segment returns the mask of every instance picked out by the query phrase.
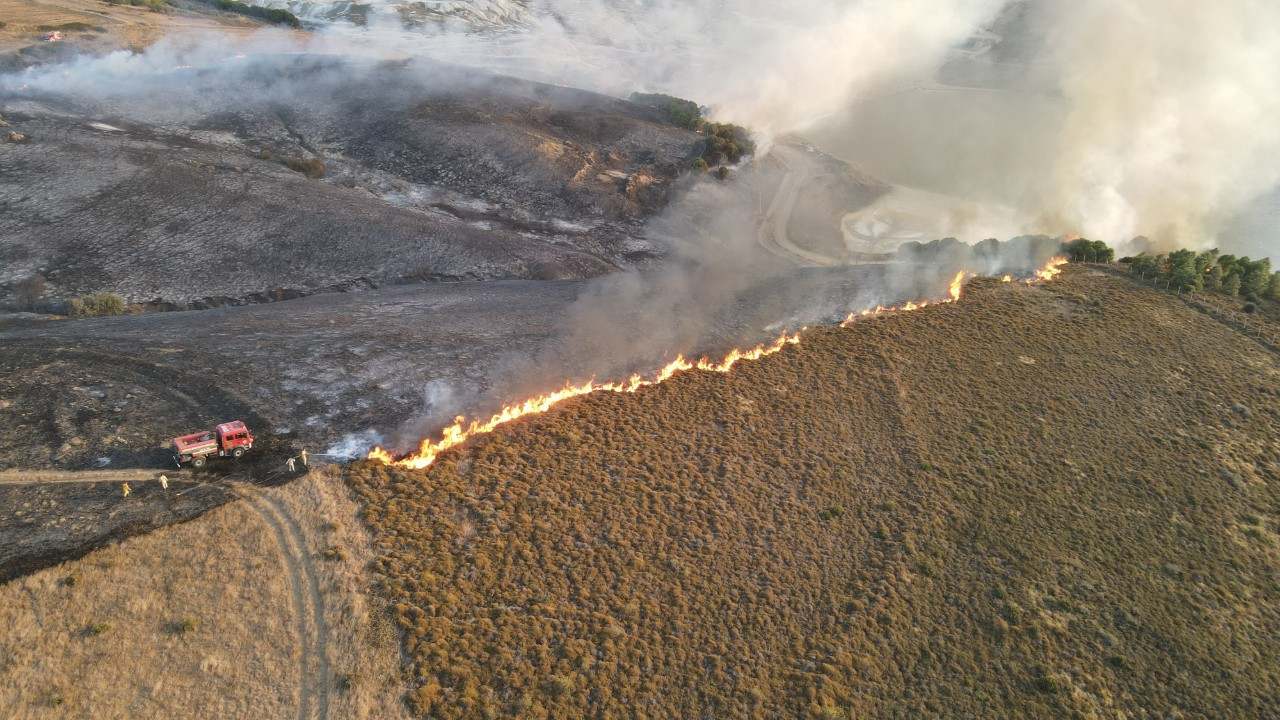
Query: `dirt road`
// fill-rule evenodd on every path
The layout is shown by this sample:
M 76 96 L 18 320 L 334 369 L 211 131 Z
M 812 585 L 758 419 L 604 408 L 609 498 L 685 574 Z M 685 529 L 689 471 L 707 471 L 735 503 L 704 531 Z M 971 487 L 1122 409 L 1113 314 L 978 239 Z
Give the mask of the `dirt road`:
M 787 148 L 777 147 L 774 152 L 777 159 L 788 169 L 759 227 L 758 234 L 758 244 L 768 251 L 801 267 L 832 267 L 844 264 L 843 260 L 813 252 L 800 247 L 790 240 L 787 227 L 801 190 L 810 174 L 805 158 Z
M 325 720 L 329 711 L 329 691 L 333 681 L 327 646 L 329 631 L 324 615 L 324 602 L 314 560 L 308 553 L 303 530 L 278 497 L 259 491 L 251 486 L 239 486 L 236 492 L 270 529 L 276 540 L 289 577 L 293 610 L 297 627 L 301 684 L 299 690 L 299 720 Z

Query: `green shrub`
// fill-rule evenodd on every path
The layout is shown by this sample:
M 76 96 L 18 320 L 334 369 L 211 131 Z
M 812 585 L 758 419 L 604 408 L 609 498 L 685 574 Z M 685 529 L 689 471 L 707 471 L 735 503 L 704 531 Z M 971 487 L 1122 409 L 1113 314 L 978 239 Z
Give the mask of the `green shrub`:
M 184 617 L 176 622 L 174 627 L 176 632 L 180 634 L 187 634 L 193 632 L 198 629 L 199 623 L 197 619 L 192 617 Z
M 698 130 L 703 122 L 699 106 L 692 101 L 668 95 L 657 93 L 637 93 L 630 95 L 630 101 L 665 111 L 667 122 L 678 127 L 690 130 Z
M 841 517 L 843 514 L 843 508 L 839 505 L 833 505 L 820 512 L 821 519 L 828 520 Z
M 569 694 L 573 689 L 573 683 L 572 678 L 562 675 L 554 675 L 548 678 L 545 687 L 548 694 L 554 697 L 559 697 Z
M 723 162 L 735 164 L 744 156 L 754 153 L 756 148 L 754 142 L 750 138 L 750 133 L 743 127 L 726 123 L 709 123 L 702 126 L 707 135 L 702 157 L 711 165 L 717 165 Z
M 104 622 L 100 622 L 93 625 L 89 628 L 89 633 L 94 636 L 99 636 L 108 633 L 111 629 L 111 624 Z
M 126 313 L 126 305 L 124 300 L 121 296 L 110 293 L 92 293 L 70 301 L 72 314 L 77 316 L 94 317 L 120 315 Z
M 1063 688 L 1063 684 L 1060 678 L 1053 674 L 1046 673 L 1037 677 L 1035 683 L 1036 687 L 1041 691 L 1047 693 L 1059 693 Z
M 693 169 L 702 172 L 706 172 L 709 170 L 709 166 L 706 160 L 700 157 L 694 160 L 692 164 Z

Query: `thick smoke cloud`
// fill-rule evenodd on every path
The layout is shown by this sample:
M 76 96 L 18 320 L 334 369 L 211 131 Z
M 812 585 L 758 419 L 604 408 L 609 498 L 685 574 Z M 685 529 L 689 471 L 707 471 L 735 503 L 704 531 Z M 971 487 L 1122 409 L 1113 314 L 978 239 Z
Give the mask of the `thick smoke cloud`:
M 1119 243 L 1141 233 L 1166 244 L 1209 245 L 1233 214 L 1280 182 L 1280 87 L 1272 76 L 1280 62 L 1280 5 L 1269 0 L 1229 0 L 1208 4 L 1191 0 L 1029 0 L 922 0 L 800 1 L 651 0 L 631 4 L 586 0 L 537 0 L 527 3 L 487 3 L 505 8 L 518 30 L 467 34 L 450 25 L 405 33 L 398 16 L 386 12 L 370 21 L 377 42 L 508 71 L 624 95 L 637 87 L 688 96 L 709 106 L 715 116 L 749 125 L 767 136 L 810 129 L 844 109 L 862 109 L 899 92 L 936 92 L 939 66 L 958 59 L 989 70 L 985 88 L 892 112 L 871 153 L 904 158 L 903 180 L 1001 206 L 1025 232 L 1075 233 Z M 1250 238 L 1254 253 L 1280 251 L 1275 227 L 1266 238 Z M 1021 18 L 1004 38 L 979 30 L 1012 16 Z M 817 134 L 839 147 L 841 129 L 829 125 Z M 952 228 L 979 239 L 981 223 Z M 941 146 L 924 158 L 919 145 Z M 999 43 L 990 53 L 983 41 Z
M 748 125 L 766 137 L 810 131 L 836 153 L 858 162 L 865 158 L 888 178 L 986 203 L 1000 222 L 963 222 L 943 232 L 973 239 L 1017 230 L 1055 234 L 1075 233 L 1119 243 L 1140 233 L 1165 244 L 1211 245 L 1233 214 L 1280 183 L 1280 87 L 1271 76 L 1280 63 L 1280 5 L 1269 0 L 1225 0 L 1211 5 L 1190 0 L 1031 0 L 1019 3 L 1002 0 L 646 0 L 635 2 L 544 0 L 455 3 L 454 22 L 415 21 L 412 3 L 389 1 L 362 5 L 358 25 L 338 19 L 351 12 L 349 3 L 274 1 L 324 25 L 306 48 L 389 55 L 422 55 L 625 96 L 635 89 L 671 92 L 705 103 L 716 117 Z M 937 80 L 958 81 L 940 68 L 959 59 L 993 71 L 981 90 L 940 92 Z M 878 130 L 842 120 L 842 111 L 871 114 L 880 102 L 891 103 Z M 1269 226 L 1244 249 L 1256 255 L 1280 251 L 1278 229 Z M 266 32 L 252 42 L 274 48 L 301 44 Z M 139 61 L 121 53 L 110 61 L 120 66 Z M 1235 223 L 1258 235 L 1258 223 Z
M 1280 89 L 1274 70 L 1280 66 L 1280 4 L 1266 0 L 1225 0 L 1211 4 L 1189 0 L 1133 0 L 1123 3 L 1098 0 L 1055 3 L 1046 17 L 1047 56 L 1057 66 L 1065 111 L 1047 187 L 1038 200 L 1049 213 L 1057 212 L 1064 227 L 1103 240 L 1124 238 L 1140 232 L 1163 240 L 1186 244 L 1209 242 L 1227 215 L 1280 181 Z M 1274 254 L 1280 248 L 1274 235 L 1267 249 Z

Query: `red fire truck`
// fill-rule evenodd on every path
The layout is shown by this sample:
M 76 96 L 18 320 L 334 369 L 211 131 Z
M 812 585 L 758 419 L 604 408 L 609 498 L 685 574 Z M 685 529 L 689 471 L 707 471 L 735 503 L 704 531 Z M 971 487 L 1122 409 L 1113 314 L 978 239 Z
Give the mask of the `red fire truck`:
M 230 456 L 237 459 L 253 447 L 253 439 L 243 421 L 235 421 L 217 425 L 213 431 L 203 431 L 173 438 L 175 450 L 174 459 L 178 466 L 188 462 L 195 468 L 203 467 L 209 458 Z

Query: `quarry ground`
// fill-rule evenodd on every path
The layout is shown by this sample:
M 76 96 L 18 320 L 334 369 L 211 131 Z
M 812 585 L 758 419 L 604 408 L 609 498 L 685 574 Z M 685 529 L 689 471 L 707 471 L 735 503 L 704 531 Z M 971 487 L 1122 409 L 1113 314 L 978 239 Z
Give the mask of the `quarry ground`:
M 723 375 L 691 373 L 637 394 L 582 397 L 449 453 L 423 473 L 358 462 L 273 489 L 223 479 L 216 510 L 0 585 L 0 619 L 5 623 L 0 700 L 20 717 L 107 710 L 129 716 L 176 717 L 196 707 L 272 717 L 512 716 L 517 717 L 1104 717 L 1267 718 L 1278 704 L 1280 615 L 1280 358 L 1257 341 L 1174 298 L 1115 275 L 1073 266 L 1056 282 L 1038 287 L 975 280 L 960 303 L 810 332 L 801 344 Z M 81 502 L 164 513 L 195 485 L 179 473 L 168 494 L 147 479 L 125 500 L 116 481 L 59 497 L 51 470 L 41 488 L 13 487 L 4 547 L 27 517 L 50 519 Z

